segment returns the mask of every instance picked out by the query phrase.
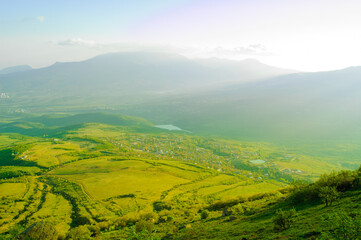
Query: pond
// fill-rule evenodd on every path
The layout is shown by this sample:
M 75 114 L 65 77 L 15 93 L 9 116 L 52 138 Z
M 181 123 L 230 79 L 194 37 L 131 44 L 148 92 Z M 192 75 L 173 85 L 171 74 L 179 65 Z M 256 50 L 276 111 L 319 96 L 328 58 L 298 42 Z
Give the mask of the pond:
M 180 131 L 184 130 L 176 126 L 170 124 L 168 125 L 155 125 L 154 127 L 168 130 L 173 131 Z
M 256 164 L 262 164 L 266 162 L 265 160 L 258 159 L 256 160 L 250 160 L 251 163 Z

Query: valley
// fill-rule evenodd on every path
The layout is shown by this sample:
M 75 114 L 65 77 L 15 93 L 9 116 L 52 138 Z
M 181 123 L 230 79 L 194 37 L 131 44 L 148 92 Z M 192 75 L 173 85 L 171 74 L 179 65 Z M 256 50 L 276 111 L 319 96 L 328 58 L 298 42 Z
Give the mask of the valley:
M 158 226 L 165 229 L 159 232 L 159 237 L 166 237 L 170 226 L 174 235 L 183 234 L 182 226 L 198 220 L 198 211 L 224 204 L 241 202 L 248 199 L 247 205 L 260 207 L 263 203 L 284 196 L 286 187 L 294 181 L 314 182 L 320 175 L 333 169 L 343 169 L 338 165 L 322 159 L 299 154 L 269 143 L 251 142 L 199 136 L 187 131 L 161 129 L 144 119 L 119 115 L 98 113 L 72 114 L 36 115 L 10 114 L 0 126 L 2 130 L 0 155 L 1 161 L 0 171 L 1 207 L 0 232 L 6 236 L 17 226 L 30 226 L 40 221 L 52 223 L 59 235 L 65 237 L 74 229 L 87 226 L 94 231 L 90 235 L 100 234 L 106 239 L 114 235 L 118 238 L 129 238 L 131 234 L 131 226 L 144 217 Z M 223 208 L 217 207 L 210 214 L 216 216 Z M 67 121 L 76 125 L 68 125 Z
M 302 1 L 256 0 L 250 1 L 160 0 L 114 1 L 108 0 L 75 1 L 13 0 L 0 3 L 0 240 L 302 240 L 361 240 L 361 30 L 361 1 Z

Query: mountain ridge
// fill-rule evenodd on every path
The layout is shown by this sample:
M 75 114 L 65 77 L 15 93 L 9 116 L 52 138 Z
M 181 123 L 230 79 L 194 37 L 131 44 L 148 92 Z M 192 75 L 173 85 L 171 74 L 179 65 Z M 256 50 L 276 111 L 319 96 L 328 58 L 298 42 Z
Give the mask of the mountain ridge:
M 209 87 L 215 84 L 222 84 L 226 82 L 240 82 L 252 81 L 265 76 L 259 74 L 264 66 L 258 63 L 259 69 L 250 71 L 245 67 L 240 70 L 235 69 L 242 65 L 231 66 L 214 68 L 201 64 L 196 61 L 177 54 L 142 52 L 122 52 L 100 55 L 84 61 L 74 62 L 56 63 L 48 67 L 33 70 L 26 72 L 20 72 L 9 75 L 0 76 L 0 88 L 14 99 L 27 98 L 32 98 L 40 96 L 50 99 L 66 97 L 72 97 L 91 96 L 98 99 L 111 96 L 115 97 L 126 98 L 129 96 L 136 96 L 140 98 L 147 95 L 156 95 L 160 93 L 190 91 L 197 90 Z
M 5 74 L 15 73 L 19 72 L 28 71 L 34 69 L 31 66 L 27 65 L 16 65 L 18 66 L 5 67 L 7 68 L 0 69 L 0 75 Z

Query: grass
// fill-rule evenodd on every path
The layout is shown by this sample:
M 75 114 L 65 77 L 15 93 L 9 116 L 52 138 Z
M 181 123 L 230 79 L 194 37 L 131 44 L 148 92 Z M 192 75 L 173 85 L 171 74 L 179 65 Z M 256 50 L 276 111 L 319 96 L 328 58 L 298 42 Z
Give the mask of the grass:
M 324 209 L 316 204 L 304 209 L 299 209 L 304 217 L 296 219 L 303 230 L 288 230 L 282 233 L 274 232 L 272 228 L 272 220 L 278 209 L 291 207 L 280 201 L 286 196 L 282 189 L 293 179 L 314 180 L 321 174 L 332 169 L 346 169 L 335 158 L 328 162 L 325 155 L 303 154 L 296 149 L 281 147 L 274 144 L 228 140 L 210 137 L 200 137 L 190 133 L 176 133 L 157 129 L 153 131 L 151 125 L 138 119 L 124 118 L 128 125 L 108 125 L 104 123 L 86 123 L 70 126 L 57 126 L 59 121 L 73 119 L 70 115 L 30 117 L 37 123 L 23 125 L 25 133 L 34 132 L 32 128 L 42 124 L 54 129 L 55 135 L 28 137 L 12 133 L 0 134 L 0 168 L 0 233 L 5 233 L 16 224 L 21 224 L 26 227 L 37 221 L 47 221 L 52 223 L 63 236 L 69 229 L 82 225 L 97 227 L 102 230 L 104 238 L 118 237 L 127 238 L 133 234 L 131 226 L 148 214 L 155 214 L 152 224 L 157 223 L 158 218 L 165 218 L 156 225 L 160 238 L 171 232 L 173 239 L 241 239 L 244 235 L 248 239 L 289 238 L 296 236 L 300 237 L 302 231 L 322 228 L 311 220 L 312 211 L 323 213 Z M 230 221 L 228 217 L 222 217 L 222 209 L 211 210 L 208 219 L 200 219 L 200 211 L 216 203 L 232 203 L 230 207 L 236 219 Z M 249 161 L 261 159 L 266 163 L 257 165 Z M 343 145 L 343 152 L 354 146 Z M 243 202 L 247 197 L 254 200 Z M 8 119 L 5 124 L 12 124 Z M 134 127 L 130 124 L 134 120 Z M 16 119 L 21 122 L 25 119 Z M 82 116 L 78 120 L 83 121 Z
M 20 157 L 27 161 L 31 161 L 36 163 L 37 165 L 45 167 L 49 167 L 61 164 L 65 162 L 71 161 L 76 159 L 69 154 L 76 152 L 80 150 L 79 146 L 68 142 L 62 143 L 58 143 L 54 142 L 43 142 L 36 145 L 23 153 Z
M 56 195 L 51 193 L 47 193 L 43 204 L 39 210 L 32 217 L 29 221 L 30 224 L 39 220 L 40 219 L 44 221 L 49 221 L 53 223 L 56 227 L 59 233 L 66 234 L 70 227 L 71 219 L 71 206 L 67 200 L 60 195 Z
M 111 159 L 103 158 L 80 161 L 70 164 L 65 167 L 55 170 L 50 174 L 61 175 L 65 178 L 82 184 L 88 193 L 96 199 L 104 199 L 119 195 L 135 194 L 140 198 L 146 198 L 151 201 L 160 197 L 161 192 L 174 185 L 188 181 L 189 180 L 168 174 L 143 161 L 128 160 L 120 161 L 112 161 Z
M 4 183 L 0 184 L 0 197 L 19 197 L 25 193 L 26 188 L 26 184 L 24 183 Z

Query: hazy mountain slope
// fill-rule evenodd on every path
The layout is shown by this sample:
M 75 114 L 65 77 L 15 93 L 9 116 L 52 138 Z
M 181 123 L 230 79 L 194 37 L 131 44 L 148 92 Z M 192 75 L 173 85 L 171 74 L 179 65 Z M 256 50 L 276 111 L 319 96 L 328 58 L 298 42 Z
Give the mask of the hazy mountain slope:
M 340 138 L 360 133 L 361 114 L 359 110 L 361 105 L 361 66 L 337 71 L 314 73 L 300 73 L 287 75 L 260 82 L 243 84 L 238 84 L 215 91 L 200 95 L 184 96 L 157 103 L 150 103 L 136 113 L 151 119 L 175 124 L 180 127 L 191 131 L 218 134 L 242 138 L 255 138 L 265 140 L 284 139 Z
M 33 69 L 28 65 L 18 65 L 20 66 L 16 66 L 5 68 L 0 70 L 0 74 L 7 74 L 11 73 L 27 71 Z
M 144 119 L 130 116 L 118 115 L 114 114 L 102 113 L 82 113 L 84 114 L 67 115 L 63 114 L 45 115 L 39 117 L 27 118 L 23 119 L 31 122 L 44 124 L 44 126 L 52 127 L 57 126 L 65 126 L 69 125 L 89 123 L 89 122 L 94 123 L 99 123 L 116 125 L 129 126 L 135 126 L 152 127 L 153 125 L 152 123 Z
M 21 118 L 9 123 L 0 123 L 0 133 L 19 133 L 31 136 L 41 136 L 45 135 L 52 136 L 67 131 L 77 129 L 88 123 L 110 124 L 116 126 L 136 127 L 138 129 L 153 129 L 153 124 L 147 120 L 137 117 L 105 113 L 84 113 L 75 115 L 65 114 L 59 114 L 35 116 L 28 116 Z
M 0 89 L 12 97 L 13 101 L 21 101 L 38 99 L 40 103 L 48 103 L 55 98 L 64 103 L 64 98 L 72 97 L 69 102 L 78 98 L 97 103 L 113 97 L 108 103 L 114 103 L 114 98 L 126 98 L 136 96 L 143 97 L 156 96 L 160 94 L 178 92 L 202 90 L 212 85 L 232 81 L 244 81 L 257 79 L 264 66 L 260 63 L 254 63 L 252 71 L 241 70 L 248 68 L 241 63 L 221 64 L 215 68 L 197 62 L 175 54 L 135 52 L 130 53 L 118 53 L 101 55 L 83 62 L 57 63 L 49 67 L 0 77 Z
M 294 70 L 283 69 L 270 66 L 262 63 L 257 60 L 253 59 L 246 59 L 242 61 L 231 60 L 225 59 L 212 58 L 208 59 L 199 59 L 196 61 L 200 64 L 222 72 L 222 71 L 226 70 L 235 75 L 236 76 L 241 76 L 242 78 L 237 80 L 246 82 L 252 80 L 261 80 L 267 78 L 294 73 L 298 72 Z

